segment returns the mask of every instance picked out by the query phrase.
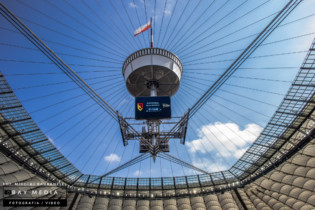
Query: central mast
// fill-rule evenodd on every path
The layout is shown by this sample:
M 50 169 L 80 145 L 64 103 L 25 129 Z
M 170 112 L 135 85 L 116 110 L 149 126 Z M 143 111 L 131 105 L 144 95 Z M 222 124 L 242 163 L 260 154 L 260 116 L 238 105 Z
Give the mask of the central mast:
M 151 33 L 151 37 L 150 48 L 141 49 L 135 52 L 128 57 L 123 64 L 122 71 L 126 84 L 126 86 L 130 94 L 135 97 L 135 120 L 143 121 L 137 125 L 146 124 L 136 135 L 128 130 L 128 124 L 121 120 L 120 125 L 124 146 L 128 145 L 128 140 L 132 140 L 136 139 L 140 141 L 140 146 L 139 153 L 151 152 L 150 153 L 154 160 L 159 152 L 169 152 L 169 138 L 177 138 L 181 139 L 181 143 L 184 144 L 188 118 L 181 123 L 179 129 L 175 131 L 160 130 L 160 124 L 172 124 L 164 121 L 171 119 L 171 98 L 177 91 L 179 87 L 183 69 L 180 59 L 174 54 L 164 49 L 153 47 L 153 40 L 152 17 L 146 24 L 135 30 L 135 36 L 149 29 Z

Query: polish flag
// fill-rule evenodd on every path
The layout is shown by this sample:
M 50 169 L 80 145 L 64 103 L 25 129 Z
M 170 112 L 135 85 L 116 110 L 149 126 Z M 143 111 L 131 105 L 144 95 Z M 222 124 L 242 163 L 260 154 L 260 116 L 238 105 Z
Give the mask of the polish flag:
M 140 27 L 134 31 L 134 36 L 136 36 L 141 33 L 151 28 L 151 20 L 149 20 L 146 24 Z

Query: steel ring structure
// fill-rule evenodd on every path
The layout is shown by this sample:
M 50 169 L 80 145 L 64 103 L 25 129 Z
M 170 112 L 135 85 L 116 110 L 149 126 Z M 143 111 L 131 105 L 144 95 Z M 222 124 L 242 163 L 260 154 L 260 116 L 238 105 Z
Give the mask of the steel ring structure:
M 9 203 L 23 201 L 23 195 L 16 201 L 11 189 L 31 191 L 47 190 L 48 184 L 51 191 L 58 189 L 58 193 L 33 194 L 27 199 L 60 201 L 66 197 L 66 205 L 42 208 L 73 209 L 310 209 L 315 208 L 315 31 L 310 27 L 303 35 L 285 36 L 267 41 L 275 32 L 297 22 L 313 18 L 314 14 L 287 20 L 299 7 L 315 5 L 298 0 L 274 3 L 274 13 L 255 22 L 248 22 L 248 28 L 262 21 L 267 21 L 261 26 L 246 33 L 221 45 L 211 46 L 226 37 L 232 37 L 244 27 L 240 22 L 236 31 L 210 38 L 226 28 L 220 28 L 221 24 L 228 27 L 238 20 L 224 20 L 227 15 L 246 5 L 246 1 L 236 4 L 209 2 L 198 3 L 192 7 L 192 2 L 171 4 L 166 0 L 161 15 L 153 19 L 163 25 L 164 18 L 178 18 L 165 44 L 156 42 L 157 47 L 145 48 L 136 36 L 133 42 L 120 43 L 114 41 L 121 36 L 125 38 L 124 33 L 106 34 L 111 27 L 119 28 L 115 21 L 121 20 L 125 28 L 124 18 L 134 23 L 128 12 L 135 9 L 136 16 L 141 4 L 144 10 L 151 6 L 155 13 L 156 1 L 131 1 L 127 4 L 114 2 L 81 2 L 83 7 L 75 7 L 72 1 L 62 3 L 68 10 L 53 3 L 41 2 L 33 7 L 25 1 L 0 2 L 1 29 L 6 32 L 1 45 L 0 71 L 0 180 L 1 208 L 10 209 L 23 204 Z M 172 96 L 172 118 L 146 121 L 137 119 L 133 116 L 135 109 L 133 99 L 139 97 Z M 290 52 L 278 52 L 277 44 L 286 49 L 285 43 L 307 37 L 308 44 L 303 49 Z M 40 20 L 33 22 L 27 18 L 21 8 L 26 8 L 54 23 L 61 24 L 56 29 L 47 27 Z M 250 3 L 239 19 L 267 5 L 273 1 Z M 185 23 L 194 25 L 203 21 L 199 26 L 208 29 L 191 39 L 198 29 L 183 32 Z M 64 22 L 45 14 L 51 8 L 70 19 Z M 99 43 L 85 48 L 74 44 L 72 40 L 80 43 L 89 40 Z M 258 59 L 276 57 L 272 67 Z M 269 54 L 254 54 L 265 48 L 277 52 Z M 215 19 L 216 11 L 227 10 L 221 18 Z M 215 60 L 217 56 L 233 55 L 231 59 Z M 91 31 L 86 33 L 73 25 L 82 25 Z M 260 65 L 263 72 L 258 73 L 250 65 Z M 106 30 L 95 30 L 101 22 L 107 26 Z M 151 122 L 157 123 L 157 131 L 150 131 Z M 202 17 L 207 14 L 214 18 L 214 24 L 207 18 Z M 185 21 L 181 19 L 185 12 L 190 14 Z M 120 5 L 126 16 L 115 9 Z M 104 40 L 105 45 L 96 41 L 98 36 Z M 68 33 L 68 29 L 81 36 L 73 36 Z M 82 22 L 73 14 L 80 14 L 83 18 Z M 82 8 L 88 9 L 91 13 L 81 13 Z M 56 33 L 56 40 L 52 40 L 50 33 Z M 281 61 L 277 56 L 291 56 Z M 111 6 L 113 10 L 107 10 L 104 5 Z M 69 38 L 69 43 L 58 41 Z M 156 40 L 162 37 L 156 31 Z M 106 19 L 98 15 L 101 10 Z M 209 14 L 206 5 L 213 9 Z M 64 34 L 61 27 L 68 27 Z M 220 50 L 228 45 L 228 51 Z M 143 35 L 144 43 L 149 38 Z M 183 29 L 177 29 L 181 22 Z M 239 47 L 237 41 L 244 41 Z M 111 19 L 116 14 L 118 19 Z M 152 96 L 152 86 L 155 92 Z
M 183 70 L 182 65 L 178 57 L 172 53 L 166 50 L 157 48 L 147 48 L 135 52 L 127 58 L 123 65 L 123 75 L 127 83 L 127 87 L 131 94 L 135 96 L 140 94 L 136 94 L 136 92 L 141 92 L 141 95 L 145 95 L 149 96 L 149 90 L 146 83 L 147 79 L 153 77 L 161 86 L 158 94 L 166 95 L 164 94 L 174 95 L 179 87 L 179 82 L 182 76 L 182 72 Z M 154 74 L 148 71 L 147 75 L 139 74 L 137 70 L 141 68 L 144 68 L 149 65 L 157 67 L 153 70 Z M 132 84 L 131 81 L 137 82 L 137 84 Z M 175 84 L 171 84 L 170 80 L 171 81 L 175 81 Z M 168 72 L 167 69 L 171 69 L 171 72 Z

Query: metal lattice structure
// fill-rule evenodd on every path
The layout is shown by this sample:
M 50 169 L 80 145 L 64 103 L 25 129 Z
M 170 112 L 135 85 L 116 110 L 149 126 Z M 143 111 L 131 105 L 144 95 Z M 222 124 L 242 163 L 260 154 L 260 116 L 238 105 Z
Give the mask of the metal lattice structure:
M 284 144 L 289 142 L 293 145 L 297 145 L 298 141 L 293 141 L 292 137 L 297 131 L 303 135 L 308 135 L 308 130 L 301 125 L 310 118 L 313 120 L 315 119 L 311 116 L 314 110 L 314 89 L 315 85 L 314 80 L 315 51 L 314 53 L 315 46 L 315 42 L 314 40 L 296 78 L 293 82 L 288 92 L 284 98 L 281 104 L 259 137 L 237 163 L 232 167 L 231 172 L 240 175 L 240 168 L 247 174 L 255 174 L 259 168 L 269 161 L 272 161 L 272 157 L 277 153 L 276 156 L 280 158 L 286 155 L 289 150 L 283 148 Z M 240 177 L 244 178 L 246 175 L 244 174 Z
M 230 170 L 193 176 L 150 178 L 100 177 L 81 173 L 57 150 L 40 130 L 18 100 L 2 75 L 1 76 L 1 151 L 24 167 L 46 180 L 62 183 L 76 191 L 81 191 L 91 193 L 113 194 L 124 197 L 135 196 L 144 197 L 153 195 L 157 197 L 180 196 L 192 193 L 215 192 L 242 186 L 261 176 L 293 152 L 299 145 L 309 141 L 313 135 L 314 124 L 315 62 L 315 41 L 314 41 L 300 70 L 283 101 L 266 127 L 259 137 L 237 163 L 232 166 Z

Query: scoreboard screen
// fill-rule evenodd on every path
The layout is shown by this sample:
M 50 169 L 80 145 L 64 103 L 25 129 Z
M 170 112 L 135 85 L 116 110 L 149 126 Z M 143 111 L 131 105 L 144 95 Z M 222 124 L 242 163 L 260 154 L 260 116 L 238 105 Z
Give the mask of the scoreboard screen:
M 166 119 L 171 118 L 171 108 L 170 97 L 166 96 L 160 96 L 158 97 L 136 97 L 135 104 L 135 119 L 141 120 L 146 119 Z

